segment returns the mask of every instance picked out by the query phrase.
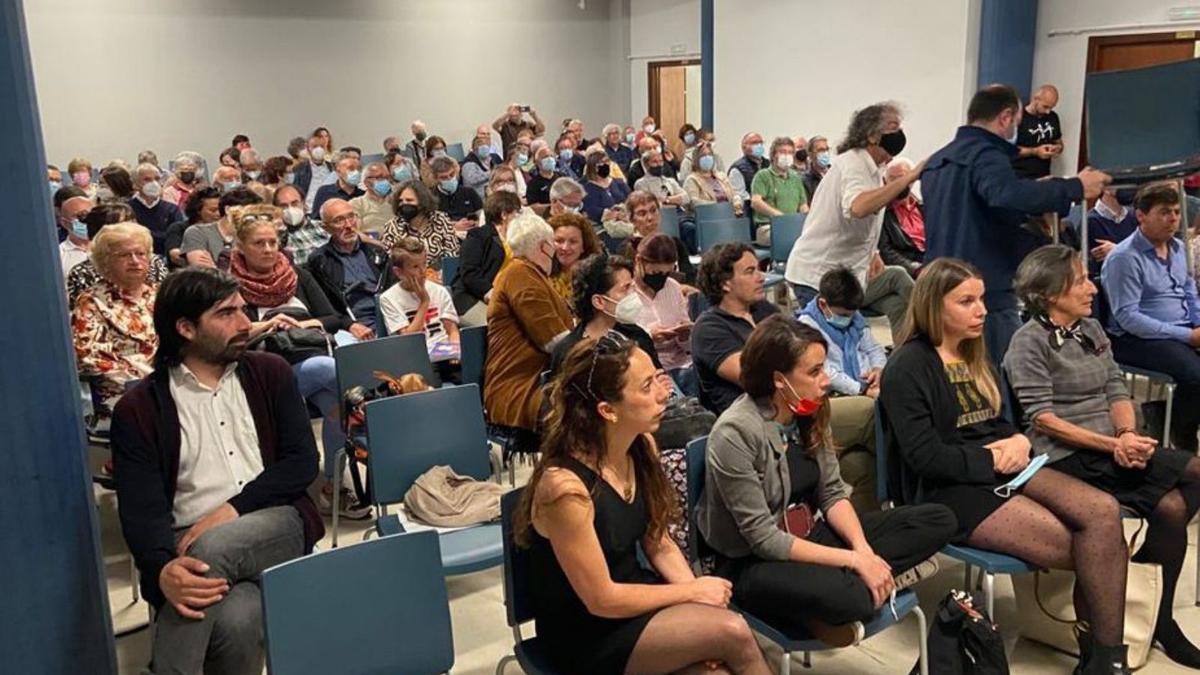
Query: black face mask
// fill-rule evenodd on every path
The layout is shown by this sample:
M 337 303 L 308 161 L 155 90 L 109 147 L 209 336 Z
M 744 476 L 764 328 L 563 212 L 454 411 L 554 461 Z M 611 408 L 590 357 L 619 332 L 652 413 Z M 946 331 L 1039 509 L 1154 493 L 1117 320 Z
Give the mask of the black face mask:
M 601 164 L 596 167 L 596 171 L 598 176 L 602 178 L 606 178 L 609 177 L 611 169 L 610 165 L 606 164 Z
M 1119 204 L 1128 207 L 1133 205 L 1136 197 L 1137 189 L 1135 188 L 1124 188 L 1116 190 L 1116 198 Z
M 907 199 L 911 192 L 911 186 L 906 186 L 899 194 L 896 199 L 900 201 Z
M 662 177 L 664 172 L 663 169 L 663 165 L 653 166 L 647 167 L 647 173 L 654 177 Z
M 657 293 L 663 289 L 669 277 L 668 273 L 662 272 L 660 273 L 647 273 L 643 275 L 643 280 L 646 285 Z
M 195 177 L 195 172 L 189 171 L 181 171 L 178 176 L 181 181 L 186 184 L 190 184 L 194 181 Z
M 882 135 L 880 140 L 879 145 L 883 150 L 893 157 L 897 156 L 902 152 L 906 145 L 906 137 L 903 129 L 897 129 L 896 131 Z
M 406 221 L 411 222 L 420 212 L 420 206 L 413 204 L 400 204 L 397 208 L 397 214 Z
M 795 152 L 795 161 L 797 165 L 807 162 L 808 154 L 806 149 L 800 149 Z

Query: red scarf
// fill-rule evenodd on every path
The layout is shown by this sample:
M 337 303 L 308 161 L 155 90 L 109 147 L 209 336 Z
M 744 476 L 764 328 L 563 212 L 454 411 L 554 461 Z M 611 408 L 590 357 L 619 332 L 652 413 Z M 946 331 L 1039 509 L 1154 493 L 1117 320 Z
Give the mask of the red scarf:
M 285 255 L 281 253 L 277 255 L 276 262 L 271 271 L 265 274 L 255 273 L 248 268 L 245 258 L 241 251 L 234 250 L 231 259 L 230 271 L 239 280 L 243 297 L 250 305 L 263 308 L 271 308 L 281 306 L 290 300 L 295 294 L 298 283 L 298 278 L 295 270 Z

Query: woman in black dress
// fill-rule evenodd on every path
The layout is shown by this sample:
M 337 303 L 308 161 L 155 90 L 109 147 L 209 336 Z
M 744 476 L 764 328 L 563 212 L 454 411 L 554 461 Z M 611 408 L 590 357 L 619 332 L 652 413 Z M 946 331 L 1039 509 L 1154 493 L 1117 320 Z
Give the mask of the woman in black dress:
M 1089 279 L 1079 253 L 1066 246 L 1057 245 L 1040 248 L 1025 259 L 1017 272 L 1016 287 L 1033 318 L 1015 333 L 1003 366 L 1028 423 L 1035 453 L 1047 454 L 1050 466 L 1113 495 L 1121 505 L 1150 521 L 1145 542 L 1133 560 L 1161 564 L 1163 573 L 1163 596 L 1153 636 L 1172 660 L 1192 668 L 1200 668 L 1200 651 L 1189 641 L 1173 617 L 1173 600 L 1188 544 L 1186 527 L 1200 507 L 1200 458 L 1177 448 L 1157 448 L 1155 439 L 1137 434 L 1135 413 L 1120 370 L 1114 360 L 1109 340 L 1099 322 L 1090 318 L 1096 288 Z
M 541 445 L 543 457 L 523 495 L 514 526 L 517 544 L 531 548 L 531 573 L 537 632 L 558 671 L 602 675 L 668 673 L 738 673 L 766 675 L 770 672 L 749 627 L 739 615 L 726 608 L 731 596 L 730 582 L 713 577 L 695 578 L 686 560 L 667 532 L 668 522 L 676 516 L 675 497 L 660 466 L 651 433 L 658 427 L 669 393 L 648 356 L 627 339 L 612 332 L 596 340 L 584 340 L 572 349 L 551 389 L 551 409 Z M 640 567 L 636 547 L 640 544 L 653 573 Z
M 899 346 L 883 373 L 880 399 L 889 454 L 901 458 L 895 465 L 902 501 L 942 503 L 955 511 L 960 527 L 954 540 L 978 548 L 1013 555 L 1043 568 L 1075 570 L 1075 609 L 1080 621 L 1090 625 L 1090 655 L 1085 652 L 1076 674 L 1128 674 L 1123 633 L 1127 557 L 1118 506 L 1115 498 L 1053 468 L 1042 468 L 1020 488 L 1006 496 L 1000 488 L 1029 464 L 1031 442 L 1000 415 L 999 381 L 991 367 L 983 339 L 985 286 L 978 271 L 967 263 L 944 257 L 926 266 L 915 285 Z

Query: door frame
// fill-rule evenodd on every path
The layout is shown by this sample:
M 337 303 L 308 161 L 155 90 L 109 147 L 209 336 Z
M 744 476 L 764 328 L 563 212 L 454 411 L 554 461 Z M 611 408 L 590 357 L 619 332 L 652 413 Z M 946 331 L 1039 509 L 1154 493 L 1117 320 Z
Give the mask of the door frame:
M 648 114 L 654 118 L 656 122 L 660 121 L 659 78 L 658 70 L 668 67 L 702 65 L 702 59 L 689 58 L 691 59 L 682 59 L 647 62 L 648 100 Z

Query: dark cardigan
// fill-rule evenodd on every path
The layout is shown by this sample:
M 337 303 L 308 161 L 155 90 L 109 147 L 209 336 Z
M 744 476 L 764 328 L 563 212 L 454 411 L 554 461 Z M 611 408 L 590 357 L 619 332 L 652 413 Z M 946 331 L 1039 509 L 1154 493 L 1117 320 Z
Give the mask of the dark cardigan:
M 181 441 L 178 413 L 169 389 L 169 371 L 158 369 L 124 395 L 115 406 L 111 429 L 119 516 L 123 533 L 140 572 L 142 592 L 151 604 L 159 608 L 165 600 L 158 583 L 160 570 L 176 556 L 172 512 L 178 474 Z M 317 450 L 304 401 L 300 396 L 291 367 L 280 357 L 267 353 L 245 352 L 235 369 L 255 422 L 264 470 L 228 502 L 240 515 L 275 506 L 291 504 L 299 511 L 304 525 L 305 553 L 324 535 L 323 521 L 306 491 L 318 473 Z
M 460 263 L 457 276 L 452 281 L 452 291 L 455 307 L 460 316 L 469 310 L 491 290 L 495 279 L 504 263 L 505 253 L 499 234 L 494 225 L 488 224 L 469 231 L 462 243 L 460 253 Z
M 943 362 L 936 349 L 926 338 L 918 337 L 904 344 L 893 353 L 882 375 L 879 412 L 884 431 L 888 464 L 888 492 L 899 503 L 919 503 L 924 492 L 943 486 L 968 484 L 994 485 L 996 480 L 991 452 L 978 442 L 965 440 L 956 425 L 960 408 L 946 376 Z M 1019 431 L 1001 415 L 987 422 L 987 435 L 994 436 L 989 442 L 1013 435 Z

